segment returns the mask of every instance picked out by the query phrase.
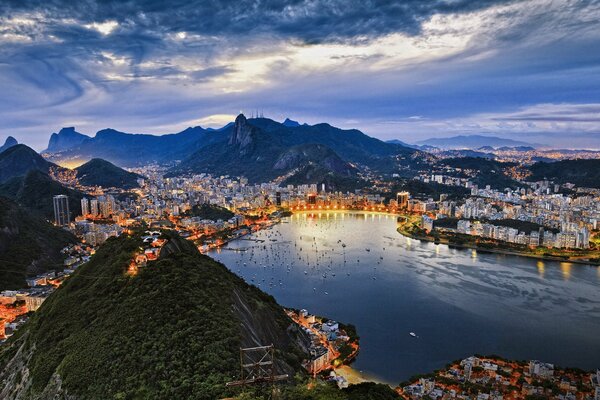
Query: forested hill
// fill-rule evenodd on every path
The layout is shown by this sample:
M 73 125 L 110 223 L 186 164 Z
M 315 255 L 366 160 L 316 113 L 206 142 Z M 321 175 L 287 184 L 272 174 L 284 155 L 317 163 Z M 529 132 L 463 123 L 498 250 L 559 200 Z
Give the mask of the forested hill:
M 224 384 L 239 374 L 239 348 L 273 343 L 277 347 L 278 372 L 293 375 L 301 370 L 300 361 L 305 355 L 301 345 L 306 339 L 272 298 L 227 270 L 223 265 L 199 253 L 192 243 L 173 237 L 163 250 L 164 256 L 144 267 L 133 277 L 125 273 L 132 257 L 142 244 L 141 237 L 123 237 L 108 240 L 95 255 L 58 289 L 0 351 L 0 382 L 4 383 L 0 398 L 121 399 L 145 398 L 160 399 L 214 399 L 224 397 L 229 393 Z
M 136 180 L 143 177 L 139 175 L 125 170 L 103 159 L 95 158 L 80 166 L 75 169 L 79 183 L 88 186 L 92 186 L 113 187 L 125 189 L 140 187 Z
M 127 273 L 129 263 L 142 245 L 141 236 L 111 238 L 96 252 L 91 261 L 80 267 L 0 349 L 0 398 L 8 400 L 25 399 L 211 399 L 233 397 L 246 400 L 270 398 L 270 387 L 226 388 L 225 383 L 239 377 L 239 348 L 267 344 L 275 345 L 277 373 L 289 373 L 290 380 L 279 384 L 281 399 L 329 399 L 333 400 L 396 399 L 398 395 L 387 386 L 370 383 L 358 385 L 340 391 L 335 386 L 322 382 L 307 387 L 307 377 L 299 362 L 306 357 L 307 337 L 289 318 L 273 298 L 230 272 L 225 266 L 199 253 L 192 243 L 168 233 L 158 261 L 152 261 L 132 275 Z
M 46 271 L 50 269 L 63 269 L 63 257 L 59 251 L 67 245 L 76 242 L 76 238 L 67 231 L 52 225 L 36 214 L 25 209 L 7 198 L 0 196 L 0 290 L 9 289 L 19 289 L 26 286 L 26 278 Z
M 532 174 L 528 179 L 534 181 L 548 179 L 560 184 L 567 183 L 572 183 L 580 187 L 600 188 L 600 159 L 578 159 L 576 160 L 565 160 L 551 163 L 539 162 L 529 167 Z

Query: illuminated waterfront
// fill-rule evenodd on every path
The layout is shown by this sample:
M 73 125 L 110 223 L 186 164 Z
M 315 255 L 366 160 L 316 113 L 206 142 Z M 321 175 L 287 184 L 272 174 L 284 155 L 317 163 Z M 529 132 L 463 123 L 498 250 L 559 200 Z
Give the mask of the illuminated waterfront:
M 244 278 L 272 295 L 284 306 L 307 309 L 314 313 L 356 325 L 361 339 L 361 351 L 353 367 L 395 384 L 413 374 L 440 368 L 450 361 L 476 353 L 495 354 L 517 359 L 539 359 L 557 364 L 591 369 L 598 367 L 600 348 L 597 335 L 600 330 L 600 268 L 540 261 L 520 257 L 481 253 L 411 240 L 396 233 L 396 220 L 394 216 L 336 212 L 317 215 L 296 214 L 285 223 L 230 244 L 225 249 L 210 254 Z M 415 332 L 418 338 L 411 337 L 408 332 Z

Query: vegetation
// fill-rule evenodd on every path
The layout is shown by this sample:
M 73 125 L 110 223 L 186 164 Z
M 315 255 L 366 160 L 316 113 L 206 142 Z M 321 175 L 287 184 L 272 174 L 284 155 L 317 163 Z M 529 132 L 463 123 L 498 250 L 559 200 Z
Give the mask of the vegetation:
M 492 189 L 502 190 L 506 188 L 517 188 L 523 186 L 518 182 L 506 174 L 509 168 L 516 167 L 514 163 L 501 162 L 478 157 L 462 157 L 460 158 L 452 158 L 440 160 L 438 164 L 455 168 L 460 169 L 464 172 L 458 175 L 465 177 L 470 177 L 472 181 L 480 187 L 484 187 L 489 184 Z
M 278 398 L 282 400 L 388 400 L 399 399 L 400 397 L 396 392 L 387 385 L 370 382 L 352 385 L 347 388 L 340 390 L 333 384 L 324 382 L 316 381 L 306 382 L 300 380 L 296 386 L 280 386 L 277 388 L 278 394 Z M 259 389 L 251 389 L 235 398 L 241 400 L 264 400 L 271 399 L 271 388 L 261 388 Z
M 99 249 L 90 262 L 84 265 L 53 294 L 0 352 L 0 381 L 13 371 L 7 365 L 21 345 L 26 345 L 18 357 L 28 354 L 22 361 L 30 371 L 31 386 L 23 397 L 33 397 L 52 387 L 53 374 L 59 374 L 64 392 L 76 398 L 101 399 L 109 398 L 122 399 L 144 398 L 167 399 L 181 398 L 214 399 L 232 394 L 224 383 L 237 377 L 239 369 L 239 347 L 255 344 L 254 337 L 263 343 L 275 343 L 280 368 L 292 371 L 299 370 L 299 351 L 288 330 L 291 321 L 273 299 L 228 271 L 224 266 L 198 253 L 192 243 L 172 236 L 162 250 L 160 259 L 150 263 L 134 276 L 128 276 L 125 271 L 133 255 L 141 248 L 141 238 L 137 236 L 110 239 Z
M 578 159 L 576 160 L 565 160 L 551 163 L 539 162 L 529 167 L 532 175 L 527 179 L 533 181 L 548 179 L 560 184 L 571 183 L 581 187 L 600 188 L 600 159 Z
M 138 187 L 137 179 L 142 177 L 140 175 L 129 172 L 103 159 L 95 158 L 76 168 L 77 177 L 80 184 L 88 186 L 114 187 L 118 188 L 127 189 Z
M 195 217 L 199 217 L 203 219 L 207 219 L 215 221 L 220 219 L 226 221 L 233 217 L 235 214 L 226 208 L 210 204 L 204 203 L 199 205 L 195 205 L 189 210 L 184 213 L 184 216 Z
M 13 178 L 25 176 L 30 170 L 35 170 L 47 173 L 53 164 L 47 161 L 38 154 L 32 149 L 25 145 L 21 144 L 17 144 L 0 153 L 0 183 L 3 183 Z
M 85 195 L 81 192 L 67 188 L 44 173 L 37 170 L 31 170 L 23 177 L 16 177 L 0 185 L 0 195 L 10 198 L 29 210 L 35 212 L 49 220 L 54 219 L 53 196 L 62 194 L 69 196 L 69 208 L 72 216 L 79 215 L 81 211 L 81 200 Z
M 28 276 L 44 272 L 50 269 L 63 269 L 63 258 L 59 251 L 68 244 L 76 241 L 75 237 L 65 230 L 55 227 L 36 215 L 27 211 L 9 199 L 0 196 L 0 290 L 22 288 L 26 286 L 25 280 Z
M 389 199 L 395 199 L 398 192 L 405 191 L 410 192 L 412 197 L 425 199 L 430 198 L 437 200 L 439 200 L 441 194 L 447 194 L 449 200 L 453 200 L 465 198 L 465 197 L 470 194 L 470 190 L 463 187 L 443 185 L 435 182 L 431 182 L 427 183 L 413 179 L 398 179 L 394 181 L 389 193 L 387 195 Z

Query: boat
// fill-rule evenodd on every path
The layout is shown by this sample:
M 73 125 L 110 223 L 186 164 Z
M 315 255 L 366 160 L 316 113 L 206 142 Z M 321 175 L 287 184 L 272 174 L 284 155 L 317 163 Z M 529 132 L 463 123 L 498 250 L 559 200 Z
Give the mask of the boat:
M 410 332 L 409 335 L 413 337 L 417 337 L 417 336 L 414 332 Z

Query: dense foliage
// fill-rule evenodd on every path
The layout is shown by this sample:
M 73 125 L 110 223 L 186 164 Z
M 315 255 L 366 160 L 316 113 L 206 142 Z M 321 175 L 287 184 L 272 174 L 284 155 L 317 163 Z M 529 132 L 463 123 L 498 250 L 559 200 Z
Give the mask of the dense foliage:
M 215 221 L 220 219 L 225 221 L 228 220 L 234 216 L 234 213 L 227 209 L 219 206 L 205 203 L 199 205 L 195 205 L 189 210 L 184 213 L 185 216 L 199 217 L 203 219 L 207 219 Z
M 53 196 L 62 194 L 69 196 L 69 207 L 72 218 L 81 213 L 81 200 L 84 196 L 83 193 L 66 187 L 51 178 L 46 174 L 37 170 L 31 170 L 23 177 L 16 177 L 0 185 L 0 195 L 5 196 L 15 201 L 27 209 L 37 213 L 49 220 L 54 219 Z
M 36 215 L 29 212 L 10 200 L 0 196 L 0 290 L 22 288 L 26 286 L 25 278 L 29 275 L 44 272 L 50 269 L 62 269 L 63 258 L 59 251 L 69 243 L 75 242 L 75 237 L 65 230 L 55 227 Z
M 487 185 L 494 189 L 503 190 L 506 188 L 511 188 L 515 189 L 522 186 L 519 182 L 513 179 L 506 174 L 506 170 L 517 165 L 513 163 L 495 161 L 478 157 L 462 157 L 456 158 L 443 159 L 438 162 L 439 165 L 463 170 L 464 174 L 454 174 L 461 177 L 469 177 L 473 183 L 477 184 L 481 188 Z M 474 176 L 470 176 L 466 171 L 471 171 L 477 174 Z
M 3 183 L 15 177 L 21 177 L 27 174 L 31 170 L 35 170 L 47 173 L 53 164 L 50 163 L 43 158 L 32 149 L 22 144 L 17 144 L 0 153 L 0 183 Z
M 193 244 L 176 238 L 169 240 L 160 259 L 140 269 L 138 275 L 130 276 L 125 273 L 127 265 L 142 243 L 138 236 L 108 240 L 88 263 L 78 269 L 40 308 L 25 327 L 18 331 L 0 355 L 0 376 L 16 350 L 24 341 L 33 354 L 27 362 L 32 381 L 29 396 L 39 394 L 51 385 L 53 374 L 57 373 L 62 381 L 62 388 L 78 398 L 216 399 L 229 394 L 224 384 L 237 376 L 239 367 L 239 349 L 246 334 L 240 327 L 244 326 L 235 310 L 233 296 L 246 300 L 245 306 L 261 321 L 259 327 L 274 336 L 265 338 L 276 343 L 278 335 L 285 335 L 290 320 L 272 298 L 231 273 L 222 265 L 198 253 Z M 278 358 L 285 361 L 295 358 L 279 345 Z M 264 336 L 255 325 L 253 334 Z
M 580 187 L 600 188 L 600 159 L 591 159 L 589 160 L 579 159 L 577 160 L 567 160 L 550 163 L 539 162 L 529 167 L 532 174 L 528 179 L 534 181 L 548 179 L 560 184 L 567 183 L 572 183 Z
M 78 180 L 82 185 L 91 186 L 114 187 L 118 188 L 127 189 L 138 187 L 137 179 L 142 177 L 140 175 L 129 172 L 109 162 L 99 158 L 95 158 L 76 168 L 77 176 Z

